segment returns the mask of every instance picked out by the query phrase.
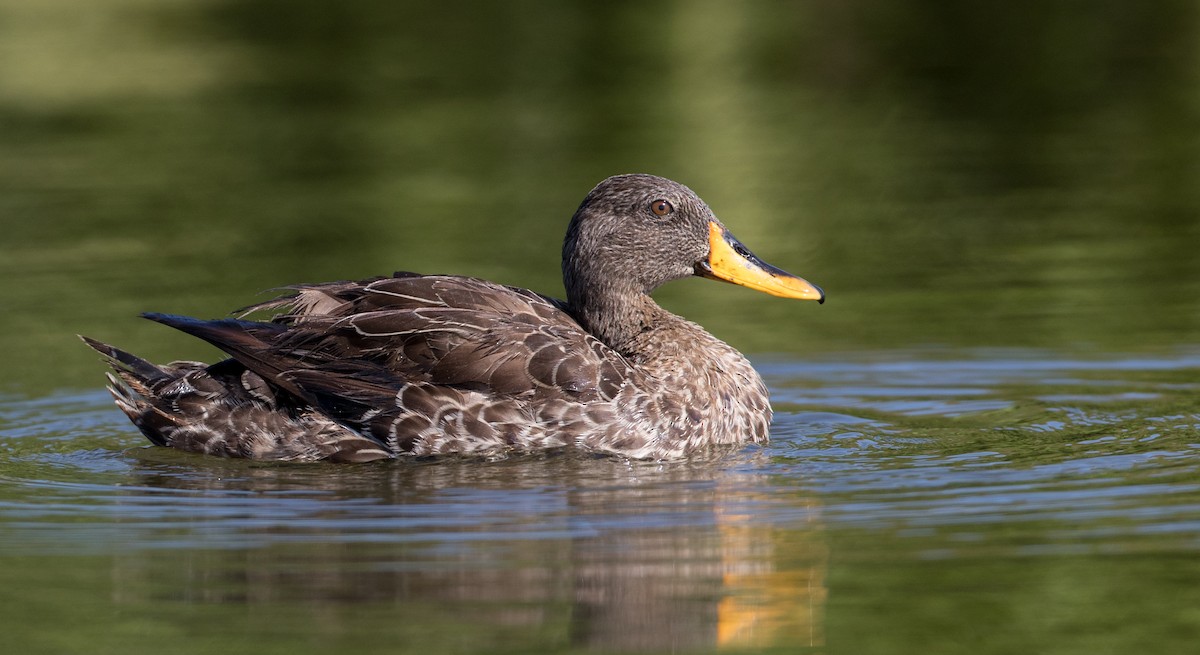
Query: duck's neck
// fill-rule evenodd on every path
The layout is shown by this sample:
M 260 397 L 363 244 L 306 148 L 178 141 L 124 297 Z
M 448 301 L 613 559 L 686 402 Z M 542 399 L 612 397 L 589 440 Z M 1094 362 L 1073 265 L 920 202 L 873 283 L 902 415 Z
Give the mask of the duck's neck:
M 571 312 L 584 328 L 603 342 L 624 356 L 636 359 L 646 355 L 644 351 L 652 333 L 672 324 L 679 318 L 662 308 L 646 293 L 635 290 L 621 292 L 607 288 L 603 292 L 573 294 L 569 300 Z

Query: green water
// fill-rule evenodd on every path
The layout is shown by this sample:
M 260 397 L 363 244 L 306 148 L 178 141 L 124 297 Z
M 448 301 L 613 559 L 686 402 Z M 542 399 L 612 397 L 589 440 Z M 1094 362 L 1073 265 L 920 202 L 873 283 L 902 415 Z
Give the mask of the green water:
M 1183 1 L 997 6 L 986 3 L 461 2 L 448 5 L 304 1 L 0 0 L 0 488 L 0 621 L 7 649 L 22 653 L 798 651 L 852 653 L 1192 653 L 1200 635 L 1200 5 Z M 558 251 L 566 221 L 588 188 L 607 175 L 641 170 L 684 181 L 761 257 L 825 287 L 827 304 L 793 303 L 698 279 L 664 287 L 657 298 L 750 355 L 770 384 L 777 413 L 770 446 L 673 466 L 578 457 L 403 463 L 359 467 L 251 465 L 149 448 L 102 392 L 102 365 L 73 335 L 82 332 L 157 360 L 214 357 L 213 350 L 135 316 L 146 309 L 215 318 L 287 283 L 363 277 L 401 269 L 476 275 L 559 295 Z

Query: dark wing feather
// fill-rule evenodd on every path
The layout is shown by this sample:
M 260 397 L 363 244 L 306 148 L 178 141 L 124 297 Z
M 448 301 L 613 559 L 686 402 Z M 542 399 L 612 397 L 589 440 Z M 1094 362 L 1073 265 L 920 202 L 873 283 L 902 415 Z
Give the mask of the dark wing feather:
M 363 347 L 403 353 L 403 358 L 391 358 L 389 365 L 434 383 L 480 389 L 501 395 L 568 396 L 582 400 L 614 397 L 633 370 L 623 358 L 583 330 L 563 308 L 561 303 L 524 289 L 513 288 L 474 278 L 443 276 L 418 276 L 381 280 L 365 285 L 361 298 L 345 308 L 355 313 L 341 318 L 343 331 L 352 329 Z
M 302 389 L 294 384 L 283 374 L 304 362 L 303 352 L 293 350 L 282 357 L 273 348 L 273 343 L 286 334 L 286 328 L 280 325 L 230 319 L 207 321 L 189 317 L 157 313 L 143 313 L 143 317 L 172 327 L 208 342 L 227 353 L 250 370 L 271 381 L 300 398 L 310 400 Z
M 468 277 L 399 274 L 391 278 L 292 287 L 296 292 L 287 298 L 268 301 L 248 309 L 284 309 L 271 324 L 232 320 L 205 322 L 158 316 L 150 317 L 200 337 L 228 352 L 252 370 L 310 402 L 314 376 L 325 376 L 328 382 L 319 386 L 326 396 L 341 378 L 348 390 L 362 386 L 348 377 L 344 362 L 360 362 L 394 377 L 391 385 L 374 373 L 370 384 L 381 388 L 414 382 L 530 399 L 567 397 L 581 401 L 613 398 L 633 371 L 622 357 L 584 331 L 557 301 L 529 291 Z M 303 377 L 287 374 L 302 369 Z

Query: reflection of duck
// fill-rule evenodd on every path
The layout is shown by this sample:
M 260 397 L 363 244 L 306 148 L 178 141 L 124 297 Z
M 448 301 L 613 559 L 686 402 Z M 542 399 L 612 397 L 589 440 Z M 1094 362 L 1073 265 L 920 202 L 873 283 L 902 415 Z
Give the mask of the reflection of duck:
M 132 613 L 185 593 L 188 604 L 163 620 L 194 621 L 207 604 L 246 604 L 240 615 L 259 617 L 267 605 L 292 617 L 302 639 L 327 640 L 368 632 L 383 644 L 425 639 L 428 652 L 463 650 L 463 643 L 505 643 L 520 651 L 672 652 L 790 650 L 823 643 L 828 553 L 820 506 L 784 476 L 774 475 L 770 454 L 763 451 L 694 457 L 671 465 L 582 456 L 516 457 L 486 462 L 465 458 L 338 470 L 329 466 L 260 466 L 236 460 L 219 460 L 201 468 L 180 468 L 186 462 L 165 449 L 135 449 L 121 497 L 121 532 L 104 531 L 91 546 L 123 552 L 106 561 L 116 600 Z M 381 613 L 420 620 L 381 622 Z M 180 553 L 188 553 L 188 565 L 180 566 Z
M 121 379 L 110 378 L 116 403 L 152 442 L 186 450 L 253 459 L 363 461 L 406 455 L 496 452 L 570 447 L 642 458 L 676 458 L 711 444 L 766 441 L 771 412 L 764 383 L 743 356 L 696 325 L 662 309 L 647 294 L 665 282 L 693 275 L 729 281 L 780 296 L 823 301 L 823 291 L 802 279 L 765 264 L 739 243 L 690 189 L 672 181 L 648 175 L 622 175 L 604 180 L 588 194 L 570 222 L 562 253 L 567 302 L 473 278 L 399 273 L 390 278 L 296 286 L 296 293 L 251 308 L 286 310 L 269 323 L 230 319 L 211 321 L 156 314 L 145 316 L 208 341 L 232 357 L 211 366 L 187 361 L 160 367 L 94 340 L 86 341 L 109 359 Z

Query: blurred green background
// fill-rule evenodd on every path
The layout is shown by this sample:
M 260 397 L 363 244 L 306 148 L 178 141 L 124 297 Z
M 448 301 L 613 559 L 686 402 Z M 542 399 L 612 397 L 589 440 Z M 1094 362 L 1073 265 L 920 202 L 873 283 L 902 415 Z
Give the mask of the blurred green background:
M 765 259 L 826 287 L 827 305 L 783 302 L 726 285 L 689 281 L 664 287 L 659 300 L 755 356 L 911 348 L 1029 347 L 1100 353 L 1187 348 L 1200 340 L 1200 4 L 1190 0 L 1024 3 L 814 0 L 803 2 L 409 2 L 285 0 L 0 0 L 0 335 L 6 347 L 4 388 L 36 393 L 97 384 L 97 358 L 71 336 L 83 332 L 157 359 L 212 356 L 211 350 L 134 316 L 144 309 L 214 317 L 256 300 L 260 291 L 293 282 L 362 277 L 405 270 L 470 274 L 560 295 L 559 247 L 567 219 L 592 184 L 613 173 L 652 171 L 693 187 L 744 242 Z

